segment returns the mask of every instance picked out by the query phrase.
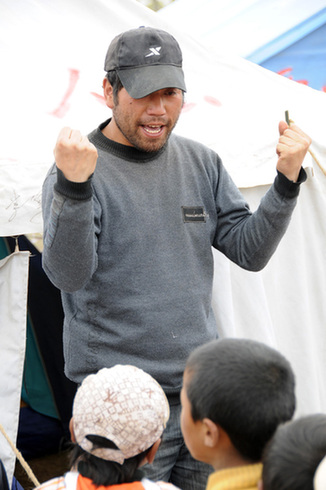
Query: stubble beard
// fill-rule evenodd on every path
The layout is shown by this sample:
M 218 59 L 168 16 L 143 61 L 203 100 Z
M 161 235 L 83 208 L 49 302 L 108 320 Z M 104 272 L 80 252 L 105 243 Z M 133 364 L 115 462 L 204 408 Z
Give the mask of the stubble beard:
M 124 137 L 130 144 L 132 146 L 141 151 L 147 152 L 147 153 L 159 151 L 167 142 L 173 130 L 177 123 L 179 116 L 178 116 L 173 124 L 171 120 L 165 122 L 164 126 L 166 130 L 165 135 L 160 138 L 156 140 L 148 138 L 147 139 L 145 135 L 141 134 L 141 128 L 142 124 L 139 120 L 131 124 L 128 116 L 124 115 L 121 118 L 119 112 L 120 111 L 115 108 L 112 113 L 116 125 Z M 153 120 L 150 124 L 156 124 Z

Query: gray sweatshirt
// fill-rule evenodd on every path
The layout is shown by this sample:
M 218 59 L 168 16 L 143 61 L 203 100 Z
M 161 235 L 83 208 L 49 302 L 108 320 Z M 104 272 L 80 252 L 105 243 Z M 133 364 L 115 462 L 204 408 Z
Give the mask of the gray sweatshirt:
M 186 359 L 195 347 L 217 337 L 217 331 L 211 304 L 213 273 L 212 245 L 241 267 L 254 272 L 262 269 L 273 254 L 289 223 L 299 190 L 299 184 L 288 181 L 282 174 L 278 174 L 274 183 L 262 200 L 256 212 L 252 213 L 215 152 L 198 143 L 173 134 L 162 149 L 154 153 L 146 153 L 108 140 L 101 131 L 107 122 L 90 134 L 89 139 L 98 149 L 98 160 L 95 172 L 86 183 L 78 184 L 67 181 L 55 164 L 46 177 L 43 188 L 44 241 L 43 267 L 51 281 L 61 290 L 65 315 L 63 339 L 66 375 L 75 382 L 81 382 L 86 375 L 116 364 L 133 364 L 150 373 L 163 387 L 167 394 L 178 394 L 182 383 L 182 375 Z M 306 179 L 303 169 L 300 178 Z

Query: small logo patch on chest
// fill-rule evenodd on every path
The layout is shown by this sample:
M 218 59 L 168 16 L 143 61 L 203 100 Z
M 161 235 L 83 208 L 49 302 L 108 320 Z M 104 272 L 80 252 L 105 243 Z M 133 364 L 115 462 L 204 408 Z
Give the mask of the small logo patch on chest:
M 206 222 L 206 216 L 207 216 L 204 210 L 204 207 L 200 206 L 182 206 L 183 220 L 185 223 L 192 222 Z

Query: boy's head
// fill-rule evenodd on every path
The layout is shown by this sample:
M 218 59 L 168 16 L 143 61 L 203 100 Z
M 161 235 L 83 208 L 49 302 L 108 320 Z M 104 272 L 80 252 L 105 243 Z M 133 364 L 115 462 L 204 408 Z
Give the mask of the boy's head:
M 104 460 L 123 464 L 125 460 L 133 457 L 145 451 L 160 439 L 169 417 L 169 406 L 165 394 L 160 386 L 151 376 L 140 369 L 129 365 L 117 365 L 111 368 L 103 368 L 97 373 L 86 377 L 77 391 L 74 401 L 73 410 L 72 427 L 75 441 L 84 451 Z
M 286 423 L 279 426 L 275 434 L 264 450 L 263 459 L 263 490 L 303 490 L 315 488 L 325 488 L 326 478 L 324 481 L 324 486 L 318 486 L 322 480 L 322 475 L 323 467 L 321 463 L 326 454 L 326 414 L 312 414 Z
M 322 459 L 317 468 L 315 473 L 313 482 L 314 484 L 314 490 L 324 490 L 326 487 L 326 453 L 323 459 Z
M 279 424 L 292 418 L 295 408 L 295 378 L 289 362 L 277 351 L 259 342 L 243 339 L 219 339 L 197 348 L 189 357 L 185 369 L 181 400 L 182 405 L 181 426 L 186 444 L 195 458 L 213 465 L 216 470 L 231 466 L 237 465 L 241 462 L 251 463 L 260 461 L 264 447 L 275 431 Z

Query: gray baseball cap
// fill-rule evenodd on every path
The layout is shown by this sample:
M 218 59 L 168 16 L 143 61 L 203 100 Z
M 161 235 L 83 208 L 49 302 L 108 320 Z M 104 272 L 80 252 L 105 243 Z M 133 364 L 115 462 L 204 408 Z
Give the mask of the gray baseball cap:
M 116 71 L 124 87 L 132 98 L 138 99 L 146 96 L 153 92 L 165 88 L 176 88 L 186 91 L 186 87 L 182 67 L 182 53 L 179 45 L 175 38 L 170 34 L 162 30 L 149 27 L 141 27 L 129 30 L 120 34 L 114 38 L 109 47 L 106 55 L 104 68 L 106 72 L 114 70 Z

